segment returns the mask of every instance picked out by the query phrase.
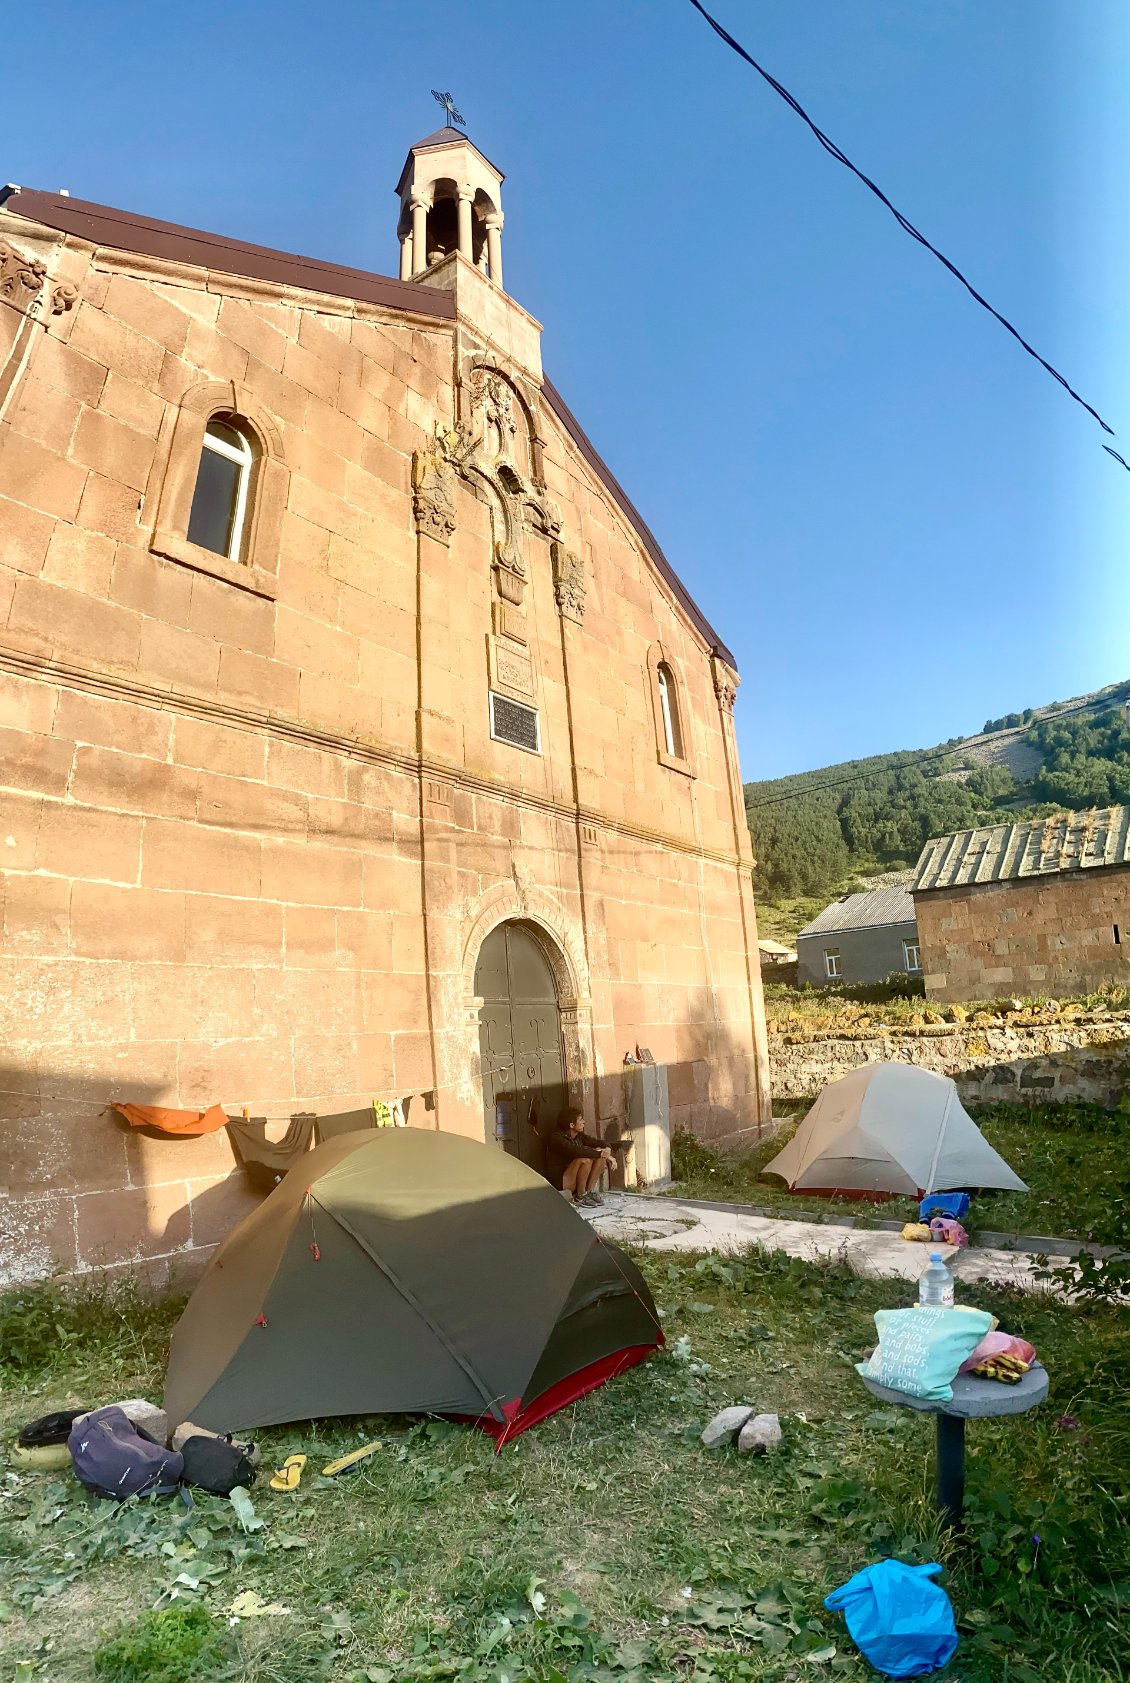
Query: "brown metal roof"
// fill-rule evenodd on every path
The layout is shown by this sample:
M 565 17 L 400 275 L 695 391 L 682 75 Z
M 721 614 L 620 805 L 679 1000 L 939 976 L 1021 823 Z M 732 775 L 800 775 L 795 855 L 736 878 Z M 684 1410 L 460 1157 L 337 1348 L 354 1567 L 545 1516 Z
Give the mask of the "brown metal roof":
M 339 265 L 265 248 L 65 196 L 21 188 L 5 195 L 3 209 L 93 244 L 231 274 L 358 300 L 440 319 L 455 319 L 455 304 L 453 294 Z
M 5 210 L 95 245 L 371 303 L 437 319 L 454 320 L 456 313 L 454 294 L 347 267 L 266 248 L 58 194 L 31 189 L 0 189 L 0 202 Z M 645 521 L 619 484 L 552 383 L 545 378 L 542 392 L 581 454 L 621 506 L 656 567 L 704 639 L 723 661 L 736 669 L 736 661 L 675 573 Z
M 545 377 L 542 387 L 543 394 L 582 455 L 615 498 L 635 529 L 650 557 L 699 631 L 717 655 L 736 671 L 737 665 L 734 657 L 690 595 L 663 553 L 645 521 L 597 452 L 553 384 Z
M 918 862 L 912 892 L 916 894 L 941 889 L 1058 874 L 1077 870 L 1130 865 L 1130 806 L 1122 805 L 1097 810 L 1058 813 L 1040 820 L 962 831 L 928 841 Z

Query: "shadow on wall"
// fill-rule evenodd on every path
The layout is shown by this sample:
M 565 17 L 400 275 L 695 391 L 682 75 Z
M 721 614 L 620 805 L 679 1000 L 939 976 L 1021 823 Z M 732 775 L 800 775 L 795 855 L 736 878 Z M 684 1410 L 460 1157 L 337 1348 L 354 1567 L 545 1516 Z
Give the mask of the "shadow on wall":
M 53 1275 L 135 1268 L 161 1287 L 173 1276 L 188 1279 L 227 1230 L 259 1202 L 237 1171 L 226 1131 L 182 1140 L 135 1130 L 107 1106 L 123 1085 L 114 1073 L 29 1068 L 10 1061 L 0 1065 L 0 1287 Z M 167 1096 L 164 1085 L 129 1082 L 129 1097 L 136 1103 L 158 1103 Z

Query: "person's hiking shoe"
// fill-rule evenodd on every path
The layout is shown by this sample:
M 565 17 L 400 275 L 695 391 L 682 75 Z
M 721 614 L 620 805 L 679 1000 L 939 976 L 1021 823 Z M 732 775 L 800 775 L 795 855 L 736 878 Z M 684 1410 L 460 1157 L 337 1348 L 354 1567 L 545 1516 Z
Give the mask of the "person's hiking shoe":
M 579 1201 L 583 1207 L 594 1208 L 598 1208 L 603 1206 L 603 1200 L 599 1194 L 594 1191 L 587 1191 Z

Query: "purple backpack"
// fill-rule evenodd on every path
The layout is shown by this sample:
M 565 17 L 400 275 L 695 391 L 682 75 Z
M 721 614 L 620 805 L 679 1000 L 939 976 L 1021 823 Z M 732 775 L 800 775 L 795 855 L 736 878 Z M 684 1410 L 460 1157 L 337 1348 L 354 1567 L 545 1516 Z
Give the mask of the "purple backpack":
M 75 1472 L 81 1483 L 98 1496 L 120 1501 L 136 1495 L 171 1494 L 177 1487 L 183 1474 L 183 1460 L 180 1454 L 163 1447 L 130 1421 L 121 1408 L 110 1406 L 93 1412 L 75 1424 L 68 1439 Z

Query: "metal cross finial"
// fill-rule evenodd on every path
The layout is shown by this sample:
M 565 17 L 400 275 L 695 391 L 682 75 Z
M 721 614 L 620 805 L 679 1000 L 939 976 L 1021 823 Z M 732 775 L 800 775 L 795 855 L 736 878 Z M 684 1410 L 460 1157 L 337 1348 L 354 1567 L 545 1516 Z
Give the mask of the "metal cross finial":
M 454 103 L 452 94 L 448 92 L 440 92 L 433 89 L 432 96 L 444 109 L 450 124 L 466 127 L 465 119 L 458 111 Z

